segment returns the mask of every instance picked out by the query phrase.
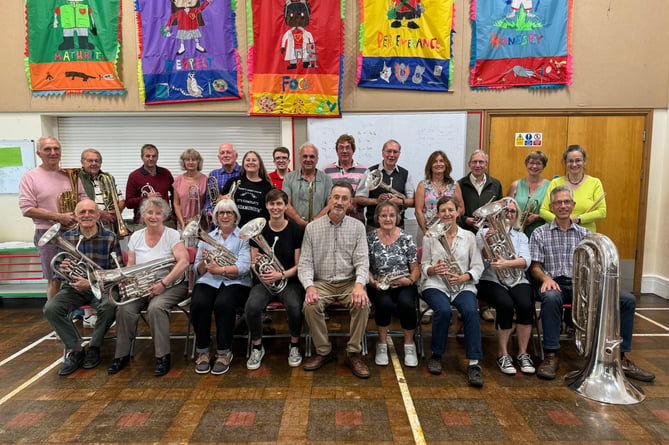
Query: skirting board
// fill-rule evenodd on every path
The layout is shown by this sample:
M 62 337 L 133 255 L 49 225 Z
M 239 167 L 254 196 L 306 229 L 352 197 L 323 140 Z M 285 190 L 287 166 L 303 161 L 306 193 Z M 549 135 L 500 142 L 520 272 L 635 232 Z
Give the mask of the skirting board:
M 651 293 L 665 299 L 669 299 L 669 278 L 653 275 L 642 275 L 641 292 L 644 293 Z

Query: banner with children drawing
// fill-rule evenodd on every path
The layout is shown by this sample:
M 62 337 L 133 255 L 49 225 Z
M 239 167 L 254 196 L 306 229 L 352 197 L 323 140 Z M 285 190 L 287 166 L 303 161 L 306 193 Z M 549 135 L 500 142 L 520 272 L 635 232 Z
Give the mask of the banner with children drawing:
M 336 0 L 247 0 L 249 31 L 249 67 L 251 115 L 269 115 L 327 117 L 340 116 L 341 80 L 343 45 L 343 4 Z
M 449 91 L 452 75 L 452 48 L 454 4 L 452 0 L 361 0 L 360 52 L 358 59 L 357 84 L 362 87 L 435 91 Z
M 146 104 L 215 100 L 236 99 L 241 98 L 241 78 L 235 24 L 235 10 L 236 0 L 135 0 L 139 47 L 139 75 L 140 93 Z
M 475 0 L 472 4 L 472 49 L 470 86 L 474 89 L 520 87 L 539 88 L 560 88 L 571 83 L 571 28 L 572 0 Z
M 26 69 L 30 87 L 34 96 L 57 95 L 67 93 L 119 94 L 125 94 L 125 89 L 119 78 L 117 70 L 117 62 L 120 51 L 120 28 L 121 4 L 120 0 L 26 0 L 26 28 L 27 32 L 25 57 Z

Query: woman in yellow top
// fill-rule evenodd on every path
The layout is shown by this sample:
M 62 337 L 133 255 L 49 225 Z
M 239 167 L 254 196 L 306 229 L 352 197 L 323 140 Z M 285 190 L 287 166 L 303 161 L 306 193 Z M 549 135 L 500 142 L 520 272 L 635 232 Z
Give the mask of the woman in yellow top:
M 597 178 L 586 174 L 585 170 L 586 160 L 586 152 L 580 145 L 570 145 L 565 151 L 562 158 L 566 171 L 566 175 L 553 179 L 550 183 L 540 210 L 541 218 L 550 223 L 556 218 L 549 208 L 551 191 L 557 186 L 566 185 L 573 191 L 575 206 L 571 214 L 572 221 L 588 229 L 592 232 L 596 232 L 596 226 L 595 222 L 606 217 L 606 201 L 603 197 L 604 193 L 601 181 Z

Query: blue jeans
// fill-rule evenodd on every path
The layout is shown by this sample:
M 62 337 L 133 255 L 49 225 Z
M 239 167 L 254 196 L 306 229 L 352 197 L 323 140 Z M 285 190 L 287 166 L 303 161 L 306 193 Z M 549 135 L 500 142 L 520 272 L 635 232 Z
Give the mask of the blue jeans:
M 559 340 L 562 317 L 562 304 L 572 304 L 573 293 L 571 281 L 558 280 L 556 280 L 562 291 L 552 290 L 542 293 L 538 290 L 541 300 L 541 319 L 543 330 L 543 343 L 545 349 L 559 349 Z M 636 300 L 632 294 L 625 292 L 620 292 L 620 333 L 623 340 L 621 347 L 621 352 L 630 352 L 631 348 Z
M 482 348 L 480 324 L 476 295 L 470 291 L 463 291 L 458 294 L 452 303 L 462 315 L 464 324 L 464 337 L 466 358 L 470 360 L 477 360 L 482 359 Z M 452 313 L 451 308 L 451 301 L 445 293 L 435 288 L 423 289 L 422 297 L 434 311 L 433 315 L 431 349 L 434 354 L 444 355 Z

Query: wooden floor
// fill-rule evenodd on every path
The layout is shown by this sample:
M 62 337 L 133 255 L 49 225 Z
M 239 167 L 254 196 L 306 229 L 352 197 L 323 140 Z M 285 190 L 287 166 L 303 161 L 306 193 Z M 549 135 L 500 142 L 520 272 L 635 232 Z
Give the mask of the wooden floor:
M 423 443 L 548 443 L 669 444 L 669 302 L 653 296 L 639 297 L 631 357 L 638 365 L 658 375 L 654 384 L 639 383 L 648 397 L 643 403 L 631 406 L 604 405 L 579 397 L 566 387 L 561 376 L 583 366 L 570 341 L 561 342 L 559 379 L 544 382 L 535 376 L 504 376 L 495 365 L 496 345 L 494 336 L 484 336 L 483 389 L 469 388 L 466 383 L 463 342 L 449 337 L 442 376 L 429 375 L 424 358 L 417 368 L 404 368 L 401 338 L 393 338 L 397 355 L 391 350 L 391 365 L 380 368 L 373 363 L 374 337 L 369 340 L 370 355 L 365 358 L 373 374 L 368 380 L 359 380 L 343 365 L 345 338 L 335 338 L 338 360 L 313 373 L 287 366 L 287 340 L 268 340 L 265 345 L 267 352 L 261 368 L 255 371 L 246 370 L 244 341 L 235 341 L 231 370 L 223 376 L 195 374 L 193 361 L 183 356 L 184 339 L 172 340 L 173 370 L 161 379 L 153 376 L 153 344 L 148 338 L 138 340 L 134 359 L 126 369 L 112 377 L 105 370 L 113 356 L 114 340 L 105 341 L 102 365 L 94 370 L 80 370 L 65 378 L 56 375 L 62 359 L 62 346 L 42 316 L 40 300 L 4 300 L 0 308 L 0 443 L 98 443 L 102 444 L 195 443 L 313 443 L 400 444 Z M 347 329 L 347 319 L 335 316 L 328 322 L 331 330 Z M 184 315 L 173 314 L 173 330 L 185 330 Z M 279 313 L 267 329 L 285 330 L 286 326 Z M 492 334 L 492 323 L 481 322 L 485 334 Z M 429 337 L 423 341 L 429 354 Z M 140 329 L 145 335 L 149 330 L 142 324 Z

